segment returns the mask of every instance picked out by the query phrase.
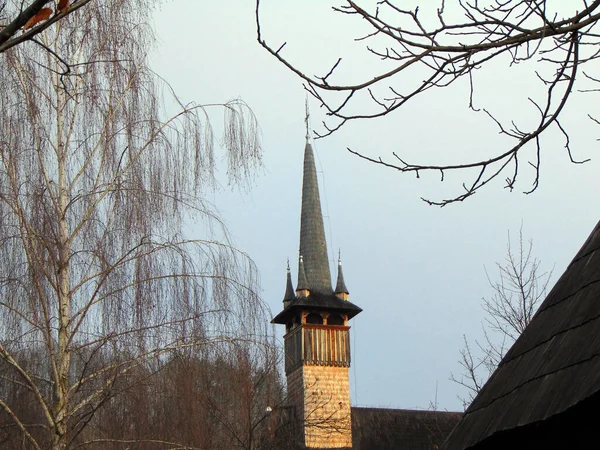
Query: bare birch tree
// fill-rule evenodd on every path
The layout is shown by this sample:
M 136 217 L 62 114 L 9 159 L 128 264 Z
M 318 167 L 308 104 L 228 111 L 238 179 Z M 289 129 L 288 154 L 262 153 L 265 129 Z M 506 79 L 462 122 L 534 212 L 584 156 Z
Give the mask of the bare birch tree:
M 465 408 L 471 402 L 497 367 L 507 351 L 530 323 L 540 304 L 545 298 L 552 271 L 544 272 L 540 267 L 541 261 L 532 254 L 533 244 L 532 240 L 524 241 L 522 232 L 520 228 L 517 250 L 513 247 L 509 232 L 506 257 L 502 263 L 496 263 L 498 274 L 496 279 L 492 279 L 486 270 L 488 281 L 493 291 L 492 297 L 483 297 L 482 306 L 486 314 L 483 326 L 483 340 L 470 343 L 466 336 L 463 336 L 464 346 L 460 352 L 461 358 L 459 362 L 463 371 L 459 376 L 451 375 L 451 379 L 468 389 L 468 397 L 462 399 Z
M 285 35 L 265 40 L 267 24 L 261 23 L 260 5 L 266 1 L 256 0 L 257 39 L 265 49 L 302 79 L 306 89 L 327 112 L 328 118 L 316 133 L 325 137 L 352 121 L 386 116 L 422 98 L 424 93 L 457 84 L 463 79 L 470 87 L 464 105 L 474 111 L 488 116 L 509 145 L 492 155 L 482 155 L 465 162 L 457 155 L 451 164 L 414 163 L 398 152 L 387 158 L 348 148 L 351 152 L 373 163 L 399 171 L 420 174 L 431 171 L 443 179 L 447 171 L 460 171 L 466 178 L 461 191 L 443 200 L 427 201 L 432 204 L 443 205 L 468 198 L 497 177 L 505 178 L 504 186 L 512 191 L 523 167 L 533 167 L 533 178 L 525 193 L 533 192 L 538 187 L 545 134 L 554 129 L 554 136 L 546 141 L 547 146 L 555 146 L 558 141 L 572 162 L 581 163 L 572 153 L 568 126 L 562 121 L 567 104 L 574 94 L 598 92 L 599 35 L 596 30 L 600 16 L 600 1 L 505 0 L 494 1 L 441 0 L 437 2 L 346 0 L 333 10 L 348 16 L 348 24 L 367 31 L 355 38 L 356 42 L 364 44 L 360 69 L 363 78 L 356 80 L 357 70 L 345 70 L 349 63 L 339 58 L 315 76 L 306 69 L 306 61 L 294 59 L 288 49 L 304 43 L 287 42 Z M 531 109 L 524 122 L 502 118 L 477 100 L 477 83 L 483 68 L 491 68 L 495 73 L 519 66 L 539 82 L 540 94 L 524 91 L 522 101 Z M 578 122 L 598 125 L 598 119 L 591 106 Z M 302 48 L 301 55 L 312 54 L 314 49 Z
M 0 411 L 6 448 L 42 449 L 107 448 L 113 430 L 97 425 L 101 410 L 141 381 L 159 373 L 175 351 L 265 335 L 265 311 L 256 290 L 257 276 L 251 260 L 229 244 L 222 224 L 203 196 L 213 181 L 214 137 L 207 117 L 209 105 L 181 105 L 180 113 L 165 119 L 164 93 L 156 76 L 149 70 L 146 55 L 153 42 L 147 3 L 141 0 L 112 0 L 108 2 L 94 2 L 58 22 L 37 36 L 42 45 L 16 46 L 4 53 L 0 70 L 0 373 Z M 217 106 L 226 112 L 224 143 L 231 182 L 244 182 L 260 162 L 260 145 L 255 117 L 243 102 L 237 101 Z M 133 433 L 133 425 L 119 442 L 161 449 L 170 441 Z M 207 233 L 200 239 L 187 238 L 181 229 L 185 221 L 193 220 Z

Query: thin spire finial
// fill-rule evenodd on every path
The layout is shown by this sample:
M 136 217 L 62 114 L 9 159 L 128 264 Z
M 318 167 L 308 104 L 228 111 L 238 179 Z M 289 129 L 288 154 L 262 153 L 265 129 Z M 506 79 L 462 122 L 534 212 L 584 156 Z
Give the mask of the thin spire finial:
M 306 133 L 306 138 L 307 142 L 309 141 L 310 137 L 310 131 L 309 120 L 310 116 L 308 100 L 308 96 L 306 96 L 305 101 L 305 113 L 306 113 L 305 117 Z

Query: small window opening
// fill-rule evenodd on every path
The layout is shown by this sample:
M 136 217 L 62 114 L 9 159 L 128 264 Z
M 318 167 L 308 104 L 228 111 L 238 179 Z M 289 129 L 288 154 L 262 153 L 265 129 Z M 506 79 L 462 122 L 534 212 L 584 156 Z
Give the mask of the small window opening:
M 344 321 L 343 317 L 337 314 L 331 314 L 328 318 L 328 325 L 344 325 Z
M 307 315 L 306 319 L 306 323 L 309 324 L 323 324 L 323 319 L 321 315 L 319 314 L 313 313 L 311 313 Z

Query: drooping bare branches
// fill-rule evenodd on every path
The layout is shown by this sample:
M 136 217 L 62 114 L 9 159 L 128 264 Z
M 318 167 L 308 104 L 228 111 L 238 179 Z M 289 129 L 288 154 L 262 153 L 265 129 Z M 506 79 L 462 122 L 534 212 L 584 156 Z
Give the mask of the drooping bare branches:
M 258 276 L 252 261 L 229 243 L 226 229 L 204 196 L 214 183 L 215 155 L 214 134 L 207 117 L 210 105 L 187 104 L 173 114 L 165 115 L 161 82 L 149 69 L 146 56 L 153 39 L 145 0 L 113 0 L 93 3 L 35 37 L 41 45 L 16 46 L 3 54 L 0 75 L 0 314 L 0 419 L 9 436 L 9 445 L 28 440 L 31 448 L 108 448 L 107 442 L 138 442 L 157 449 L 175 441 L 151 428 L 142 436 L 136 431 L 147 424 L 107 428 L 103 408 L 124 416 L 133 407 L 125 398 L 141 384 L 142 389 L 156 386 L 154 379 L 179 353 L 196 360 L 210 347 L 221 348 L 241 341 L 245 354 L 261 353 L 267 344 L 266 310 L 258 294 Z M 224 144 L 231 182 L 245 184 L 260 163 L 261 153 L 257 122 L 251 110 L 240 100 L 219 105 L 225 112 Z M 183 225 L 194 220 L 194 234 L 184 233 Z M 146 413 L 154 418 L 162 406 L 155 404 Z
M 504 176 L 506 188 L 513 190 L 524 162 L 533 169 L 533 179 L 526 193 L 532 193 L 538 186 L 544 133 L 553 127 L 563 138 L 563 145 L 571 161 L 578 162 L 572 155 L 567 127 L 560 120 L 569 98 L 577 89 L 590 91 L 587 84 L 596 80 L 594 68 L 599 55 L 600 36 L 596 30 L 600 14 L 600 1 L 558 2 L 547 0 L 513 0 L 498 2 L 441 1 L 437 6 L 420 4 L 411 8 L 404 3 L 385 0 L 374 2 L 347 1 L 335 11 L 361 20 L 369 31 L 355 41 L 365 43 L 364 52 L 374 60 L 373 69 L 362 67 L 365 79 L 345 84 L 349 72 L 342 71 L 342 58 L 323 70 L 324 75 L 310 75 L 302 68 L 303 62 L 289 59 L 285 55 L 285 47 L 278 42 L 271 45 L 263 37 L 260 20 L 260 0 L 256 1 L 257 38 L 262 46 L 303 80 L 307 91 L 324 107 L 330 119 L 323 124 L 322 136 L 327 136 L 353 120 L 382 117 L 397 110 L 429 90 L 447 87 L 463 79 L 470 85 L 468 107 L 486 115 L 495 122 L 501 135 L 507 138 L 508 148 L 496 154 L 453 164 L 422 164 L 409 162 L 398 152 L 389 160 L 349 148 L 350 152 L 370 162 L 403 172 L 419 173 L 430 171 L 443 175 L 448 171 L 464 171 L 469 180 L 464 183 L 462 192 L 442 200 L 425 200 L 432 204 L 441 205 L 464 200 L 499 176 Z M 524 63 L 536 75 L 542 89 L 539 94 L 522 94 L 530 101 L 532 119 L 523 124 L 498 118 L 492 110 L 476 107 L 476 72 L 483 67 L 509 68 Z

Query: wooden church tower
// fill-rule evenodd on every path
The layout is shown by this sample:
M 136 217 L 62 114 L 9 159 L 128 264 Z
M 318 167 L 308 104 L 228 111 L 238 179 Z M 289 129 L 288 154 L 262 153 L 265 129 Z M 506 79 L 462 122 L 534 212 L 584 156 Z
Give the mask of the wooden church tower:
M 301 217 L 298 283 L 294 291 L 288 263 L 287 284 L 283 302 L 283 310 L 273 319 L 273 323 L 285 325 L 285 368 L 289 401 L 294 406 L 299 423 L 301 445 L 307 448 L 352 448 L 351 412 L 349 380 L 350 354 L 349 320 L 363 310 L 348 300 L 348 292 L 343 277 L 341 263 L 339 263 L 335 291 L 332 287 L 313 150 L 307 136 L 304 158 Z

